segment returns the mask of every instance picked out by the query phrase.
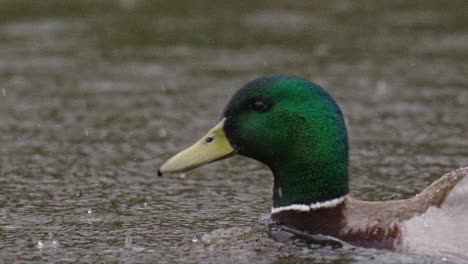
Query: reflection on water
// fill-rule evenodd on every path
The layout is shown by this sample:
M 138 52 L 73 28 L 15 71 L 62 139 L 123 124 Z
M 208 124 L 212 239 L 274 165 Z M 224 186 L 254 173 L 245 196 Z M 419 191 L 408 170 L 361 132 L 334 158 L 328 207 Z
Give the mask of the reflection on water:
M 272 179 L 265 167 L 243 158 L 236 158 L 214 164 L 187 174 L 157 178 L 156 169 L 162 161 L 197 138 L 215 123 L 225 103 L 236 89 L 249 80 L 264 74 L 286 73 L 304 76 L 326 87 L 343 108 L 350 131 L 351 147 L 351 183 L 354 196 L 372 199 L 404 198 L 413 195 L 444 173 L 468 164 L 467 117 L 468 91 L 468 25 L 462 1 L 391 2 L 345 1 L 311 2 L 258 1 L 220 4 L 212 1 L 56 1 L 0 0 L 0 186 L 0 245 L 2 261 L 149 261 L 153 260 L 215 262 L 374 262 L 440 262 L 438 258 L 407 256 L 347 247 L 335 249 L 329 246 L 276 243 L 264 232 L 258 218 L 269 211 Z

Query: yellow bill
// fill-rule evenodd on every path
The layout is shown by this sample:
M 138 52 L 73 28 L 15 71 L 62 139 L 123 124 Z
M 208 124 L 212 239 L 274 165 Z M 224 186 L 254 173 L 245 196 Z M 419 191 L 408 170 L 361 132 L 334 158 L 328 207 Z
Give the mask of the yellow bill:
M 224 117 L 221 121 L 196 143 L 172 157 L 163 164 L 158 171 L 158 175 L 162 175 L 164 173 L 171 173 L 187 171 L 214 161 L 226 158 L 236 153 L 236 149 L 231 146 L 223 130 L 225 119 Z

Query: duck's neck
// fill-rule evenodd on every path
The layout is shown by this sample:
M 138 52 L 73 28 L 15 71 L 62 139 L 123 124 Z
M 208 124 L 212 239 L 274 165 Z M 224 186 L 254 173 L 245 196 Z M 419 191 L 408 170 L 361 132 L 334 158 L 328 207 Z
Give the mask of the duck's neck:
M 283 207 L 305 205 L 314 208 L 318 208 L 322 205 L 329 206 L 340 202 L 341 199 L 348 194 L 348 167 L 347 150 L 342 157 L 336 157 L 336 159 L 323 160 L 313 159 L 305 157 L 290 163 L 282 164 L 276 168 L 271 168 L 274 175 L 273 202 L 273 208 L 279 209 Z

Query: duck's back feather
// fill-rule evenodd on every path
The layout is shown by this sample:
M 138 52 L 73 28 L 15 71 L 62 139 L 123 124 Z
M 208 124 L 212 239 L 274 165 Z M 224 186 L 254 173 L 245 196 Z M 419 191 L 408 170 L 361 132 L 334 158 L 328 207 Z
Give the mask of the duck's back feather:
M 468 167 L 465 167 L 444 176 L 433 184 L 415 199 L 428 199 L 435 202 L 425 212 L 402 223 L 402 233 L 401 250 L 434 255 L 444 255 L 463 258 L 468 258 Z

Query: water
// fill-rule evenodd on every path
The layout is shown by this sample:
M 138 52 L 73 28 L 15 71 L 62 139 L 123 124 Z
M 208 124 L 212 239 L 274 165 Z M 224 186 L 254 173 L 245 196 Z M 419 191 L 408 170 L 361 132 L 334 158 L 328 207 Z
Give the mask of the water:
M 232 93 L 247 81 L 264 74 L 290 73 L 308 78 L 326 87 L 342 107 L 350 130 L 352 194 L 360 198 L 381 200 L 410 197 L 446 172 L 468 164 L 468 74 L 468 24 L 464 1 L 394 1 L 390 3 L 369 1 L 295 1 L 265 1 L 225 3 L 210 1 L 38 1 L 0 0 L 0 262 L 23 261 L 67 262 L 86 261 L 160 262 L 265 263 L 307 262 L 316 263 L 412 263 L 452 261 L 438 257 L 400 255 L 376 250 L 347 247 L 336 248 L 300 240 L 281 243 L 273 241 L 264 231 L 263 221 L 271 205 L 272 178 L 264 166 L 240 157 L 213 164 L 186 174 L 157 177 L 156 170 L 163 160 L 194 141 L 213 125 Z

